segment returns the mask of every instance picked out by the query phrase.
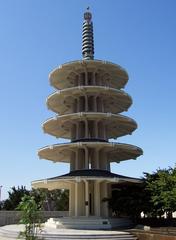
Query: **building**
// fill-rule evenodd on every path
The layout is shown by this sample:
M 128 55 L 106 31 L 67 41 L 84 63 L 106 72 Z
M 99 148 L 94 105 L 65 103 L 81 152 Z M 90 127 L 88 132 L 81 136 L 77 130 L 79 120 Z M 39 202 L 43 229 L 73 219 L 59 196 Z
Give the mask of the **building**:
M 119 163 L 126 160 L 135 159 L 143 153 L 139 147 L 127 144 L 108 141 L 131 133 L 137 128 L 136 121 L 119 113 L 127 111 L 132 103 L 131 97 L 121 89 L 124 87 L 128 80 L 128 74 L 123 68 L 116 64 L 106 61 L 94 60 L 94 45 L 92 15 L 88 10 L 84 15 L 82 38 L 82 60 L 66 63 L 60 66 L 50 74 L 50 83 L 57 90 L 47 98 L 47 104 L 48 108 L 56 113 L 55 117 L 51 118 L 44 122 L 43 127 L 44 132 L 59 138 L 70 139 L 69 143 L 51 145 L 43 148 L 38 151 L 39 158 L 46 159 L 55 162 L 65 162 L 70 164 L 70 172 L 61 176 L 35 181 L 31 184 L 35 188 L 62 189 L 69 189 L 69 213 L 70 219 L 83 217 L 88 221 L 93 219 L 103 219 L 100 225 L 103 224 L 104 219 L 111 219 L 111 213 L 108 208 L 107 203 L 102 200 L 111 196 L 112 188 L 113 184 L 130 183 L 140 183 L 139 179 L 122 176 L 111 172 L 110 165 L 113 162 Z M 52 220 L 47 223 L 56 227 L 60 224 L 60 220 Z M 109 225 L 106 222 L 106 229 Z

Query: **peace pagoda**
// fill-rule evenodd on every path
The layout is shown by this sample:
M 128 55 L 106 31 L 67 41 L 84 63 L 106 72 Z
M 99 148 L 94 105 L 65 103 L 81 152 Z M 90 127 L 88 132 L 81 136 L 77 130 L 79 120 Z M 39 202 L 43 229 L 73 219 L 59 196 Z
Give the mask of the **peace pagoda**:
M 136 122 L 132 119 L 121 114 L 123 112 L 128 110 L 132 103 L 131 97 L 121 89 L 124 88 L 128 80 L 128 74 L 121 66 L 107 61 L 98 60 L 94 59 L 94 45 L 92 15 L 88 9 L 84 14 L 84 18 L 82 36 L 82 60 L 74 61 L 63 64 L 51 72 L 49 77 L 50 84 L 57 90 L 47 98 L 47 105 L 49 109 L 56 113 L 56 116 L 46 120 L 43 124 L 43 131 L 58 138 L 70 139 L 68 143 L 50 145 L 42 148 L 38 151 L 39 158 L 49 160 L 55 163 L 63 162 L 69 163 L 70 171 L 66 174 L 51 178 L 33 181 L 31 186 L 35 188 L 62 189 L 69 189 L 69 217 L 55 218 L 49 219 L 46 225 L 56 228 L 65 227 L 76 228 L 107 229 L 116 226 L 125 225 L 124 219 L 113 219 L 107 203 L 103 199 L 111 197 L 113 186 L 120 184 L 132 184 L 141 183 L 140 179 L 123 176 L 111 172 L 111 163 L 119 163 L 126 160 L 135 159 L 143 153 L 141 148 L 128 144 L 116 142 L 109 142 L 109 139 L 113 139 L 130 134 L 137 128 Z

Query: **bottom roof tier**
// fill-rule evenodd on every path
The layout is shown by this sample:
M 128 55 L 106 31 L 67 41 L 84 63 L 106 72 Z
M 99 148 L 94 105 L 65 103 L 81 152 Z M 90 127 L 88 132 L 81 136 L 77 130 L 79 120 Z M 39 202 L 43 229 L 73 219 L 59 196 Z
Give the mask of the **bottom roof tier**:
M 142 180 L 138 178 L 134 178 L 116 174 L 106 170 L 92 169 L 94 170 L 88 169 L 83 169 L 85 170 L 81 170 L 71 171 L 70 173 L 55 177 L 51 178 L 44 179 L 38 180 L 32 182 L 32 187 L 37 188 L 59 189 L 69 189 L 71 185 L 72 184 L 76 184 L 74 183 L 79 182 L 87 180 L 98 180 L 99 182 L 104 181 L 108 183 L 114 183 L 118 184 L 125 183 L 142 183 Z

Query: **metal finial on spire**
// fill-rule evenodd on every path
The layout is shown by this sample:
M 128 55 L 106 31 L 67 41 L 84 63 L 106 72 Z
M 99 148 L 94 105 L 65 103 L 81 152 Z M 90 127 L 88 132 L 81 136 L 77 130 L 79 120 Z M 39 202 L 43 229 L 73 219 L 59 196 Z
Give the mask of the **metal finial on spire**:
M 94 58 L 94 46 L 93 29 L 93 24 L 91 20 L 92 19 L 92 15 L 90 11 L 89 12 L 89 7 L 87 7 L 87 11 L 84 14 L 83 30 L 82 33 L 82 53 L 83 59 L 88 60 L 93 60 Z

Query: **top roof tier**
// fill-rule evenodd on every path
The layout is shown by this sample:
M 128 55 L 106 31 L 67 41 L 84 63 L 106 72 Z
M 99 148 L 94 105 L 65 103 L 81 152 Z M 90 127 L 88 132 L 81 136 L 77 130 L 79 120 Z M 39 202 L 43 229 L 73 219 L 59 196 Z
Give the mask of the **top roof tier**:
M 125 69 L 118 65 L 107 61 L 95 60 L 81 60 L 79 61 L 74 61 L 66 63 L 61 65 L 57 68 L 52 71 L 49 76 L 50 82 L 51 85 L 57 89 L 62 89 L 79 86 L 105 86 L 118 89 L 124 88 L 128 80 L 128 75 Z

